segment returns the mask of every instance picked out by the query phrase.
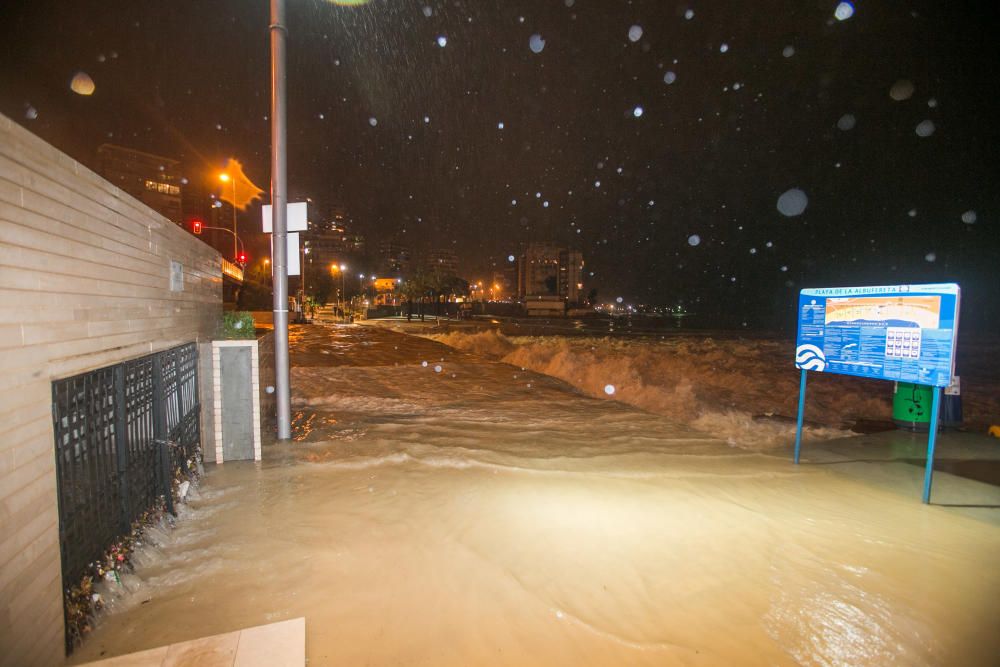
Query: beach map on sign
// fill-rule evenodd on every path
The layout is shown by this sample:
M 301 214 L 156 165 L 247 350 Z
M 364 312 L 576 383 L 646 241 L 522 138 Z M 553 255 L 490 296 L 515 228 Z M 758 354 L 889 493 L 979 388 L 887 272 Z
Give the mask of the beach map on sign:
M 827 288 L 805 289 L 800 292 L 795 364 L 797 368 L 946 387 L 953 373 L 960 290 L 957 284 L 935 284 L 845 288 Z

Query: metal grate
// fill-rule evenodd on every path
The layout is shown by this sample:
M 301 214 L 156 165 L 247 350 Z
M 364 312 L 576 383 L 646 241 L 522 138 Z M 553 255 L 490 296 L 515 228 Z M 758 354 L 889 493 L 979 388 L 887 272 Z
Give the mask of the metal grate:
M 173 481 L 179 473 L 187 473 L 200 452 L 197 346 L 193 343 L 54 382 L 52 388 L 59 512 L 59 528 L 64 590 L 79 583 L 112 544 L 130 531 L 135 520 L 162 501 L 173 512 Z M 71 650 L 71 639 L 67 636 L 67 650 Z

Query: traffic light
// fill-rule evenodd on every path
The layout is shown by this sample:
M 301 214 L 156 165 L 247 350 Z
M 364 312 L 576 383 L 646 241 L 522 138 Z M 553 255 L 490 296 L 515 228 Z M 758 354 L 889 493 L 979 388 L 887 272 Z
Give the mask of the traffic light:
M 242 265 L 245 265 L 247 261 L 247 257 L 245 252 L 240 252 L 238 256 L 238 263 Z
M 202 233 L 203 227 L 203 222 L 200 220 L 192 220 L 192 230 L 194 234 L 199 235 Z

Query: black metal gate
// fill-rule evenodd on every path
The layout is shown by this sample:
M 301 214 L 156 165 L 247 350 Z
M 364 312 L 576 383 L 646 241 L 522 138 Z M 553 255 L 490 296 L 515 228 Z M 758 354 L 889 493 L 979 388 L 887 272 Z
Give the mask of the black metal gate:
M 162 502 L 173 513 L 173 479 L 200 451 L 199 407 L 196 345 L 191 343 L 150 355 L 53 382 L 53 410 L 63 588 L 66 592 L 93 569 L 93 565 L 118 538 L 129 533 L 135 520 Z M 67 651 L 72 649 L 70 626 L 67 622 Z

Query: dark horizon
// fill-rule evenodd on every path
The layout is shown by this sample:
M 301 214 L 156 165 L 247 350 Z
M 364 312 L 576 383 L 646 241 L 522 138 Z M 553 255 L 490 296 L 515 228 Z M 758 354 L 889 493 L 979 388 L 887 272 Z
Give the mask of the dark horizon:
M 582 250 L 587 264 L 585 292 L 596 287 L 600 299 L 684 306 L 739 327 L 787 326 L 800 287 L 957 281 L 963 287 L 963 325 L 983 330 L 1000 315 L 1000 290 L 994 277 L 1000 238 L 995 229 L 999 106 L 991 79 L 997 57 L 993 5 L 919 2 L 906 10 L 861 2 L 847 21 L 834 18 L 837 2 L 712 3 L 596 3 L 564 0 L 478 4 L 421 2 L 400 6 L 378 1 L 354 9 L 315 0 L 289 3 L 289 192 L 292 199 L 311 197 L 321 218 L 340 205 L 371 245 L 391 237 L 417 250 L 448 246 L 458 253 L 467 278 L 481 277 L 529 241 L 551 241 Z M 202 3 L 77 3 L 71 12 L 55 1 L 5 3 L 0 64 L 0 111 L 89 167 L 99 144 L 113 143 L 182 160 L 189 180 L 211 178 L 229 156 L 242 160 L 250 177 L 267 190 L 269 145 L 267 3 L 220 2 L 208 13 Z M 778 198 L 794 188 L 808 195 L 803 214 L 787 218 L 777 209 Z M 73 94 L 68 83 L 78 70 L 90 75 L 97 86 L 92 96 Z

